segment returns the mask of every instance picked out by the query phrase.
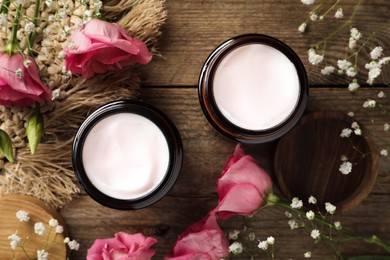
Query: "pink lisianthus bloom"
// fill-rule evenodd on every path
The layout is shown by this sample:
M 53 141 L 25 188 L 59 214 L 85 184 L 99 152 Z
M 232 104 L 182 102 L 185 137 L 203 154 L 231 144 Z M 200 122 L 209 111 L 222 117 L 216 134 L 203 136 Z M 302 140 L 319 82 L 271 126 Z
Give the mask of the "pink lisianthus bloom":
M 236 215 L 244 215 L 253 214 L 262 204 L 268 192 L 270 192 L 272 188 L 272 184 L 271 179 L 267 173 L 257 165 L 254 159 L 250 155 L 245 155 L 239 143 L 235 149 L 234 154 L 230 157 L 223 170 L 221 176 L 217 181 L 217 190 L 219 198 L 219 203 L 217 207 L 217 211 L 222 219 L 227 219 Z
M 122 232 L 118 232 L 120 233 L 116 233 L 114 238 L 102 239 L 97 239 L 94 243 L 91 248 L 88 249 L 87 256 L 86 260 L 150 260 L 153 255 L 155 254 L 155 250 L 149 248 L 157 242 L 156 238 L 146 237 L 142 233 L 134 234 L 129 234 Z
M 217 222 L 216 210 L 213 210 L 202 220 L 191 225 L 177 240 L 172 253 L 164 258 L 166 260 L 218 260 L 227 257 L 229 253 L 228 249 L 229 243 L 225 236 L 223 231 L 220 228 Z
M 10 56 L 5 53 L 0 53 L 0 105 L 5 105 L 28 106 L 33 104 L 36 102 L 41 103 L 42 101 L 51 99 L 51 90 L 41 82 L 38 68 L 35 62 L 31 57 L 27 56 L 26 59 L 19 53 Z
M 65 59 L 65 68 L 75 74 L 81 74 L 85 78 L 89 78 L 96 73 L 103 73 L 109 70 L 119 70 L 135 63 L 146 64 L 151 60 L 152 56 L 143 42 L 127 35 L 124 29 L 117 24 L 111 23 L 96 19 L 93 19 L 86 24 L 83 29 L 74 31 L 71 36 L 71 43 L 70 47 L 65 47 L 64 50 L 66 54 Z

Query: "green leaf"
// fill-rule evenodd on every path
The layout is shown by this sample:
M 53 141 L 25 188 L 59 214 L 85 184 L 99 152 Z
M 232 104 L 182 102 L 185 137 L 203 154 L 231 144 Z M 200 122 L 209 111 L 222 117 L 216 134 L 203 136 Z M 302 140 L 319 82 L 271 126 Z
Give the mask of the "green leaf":
M 44 132 L 44 125 L 43 118 L 41 114 L 39 109 L 33 113 L 29 118 L 27 122 L 26 135 L 28 140 L 31 153 L 32 154 L 34 155 L 41 140 Z
M 9 162 L 14 163 L 13 150 L 12 146 L 13 146 L 12 142 L 10 138 L 6 132 L 0 129 L 0 153 L 4 155 L 7 159 Z

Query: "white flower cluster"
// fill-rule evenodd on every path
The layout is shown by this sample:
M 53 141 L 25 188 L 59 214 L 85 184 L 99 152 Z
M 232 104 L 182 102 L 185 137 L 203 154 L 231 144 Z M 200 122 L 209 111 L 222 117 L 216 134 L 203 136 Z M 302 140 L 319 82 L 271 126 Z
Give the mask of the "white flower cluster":
M 266 251 L 268 249 L 269 245 L 274 245 L 275 241 L 275 238 L 271 236 L 269 236 L 266 240 L 262 241 L 259 241 L 258 248 L 262 249 L 260 250 Z
M 381 46 L 377 46 L 371 50 L 370 55 L 371 60 L 369 63 L 365 64 L 365 67 L 368 71 L 368 76 L 367 83 L 371 85 L 372 85 L 375 79 L 380 75 L 382 70 L 382 66 L 388 64 L 390 61 L 390 56 L 382 57 L 383 53 L 383 49 Z
M 350 32 L 350 36 L 348 45 L 349 49 L 353 49 L 356 48 L 357 44 L 357 41 L 361 39 L 362 35 L 357 28 L 351 28 Z
M 242 243 L 235 241 L 237 242 L 233 242 L 229 247 L 229 252 L 230 252 L 235 255 L 241 254 L 243 250 L 243 246 Z
M 309 62 L 313 65 L 317 65 L 323 61 L 324 57 L 324 55 L 317 54 L 315 50 L 312 47 L 310 50 L 309 48 L 308 54 L 308 58 Z

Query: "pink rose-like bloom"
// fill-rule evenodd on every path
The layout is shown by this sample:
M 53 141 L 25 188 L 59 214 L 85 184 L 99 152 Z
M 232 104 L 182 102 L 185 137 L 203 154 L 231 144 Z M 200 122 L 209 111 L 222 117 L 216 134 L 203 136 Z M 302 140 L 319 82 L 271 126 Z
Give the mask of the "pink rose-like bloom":
M 97 239 L 94 243 L 91 248 L 88 249 L 87 256 L 87 260 L 150 260 L 153 255 L 155 254 L 155 250 L 149 248 L 157 242 L 156 238 L 146 237 L 142 233 L 134 234 L 129 234 L 122 232 L 118 232 L 120 233 L 116 233 L 114 238 L 102 239 Z
M 28 106 L 37 102 L 41 103 L 42 101 L 51 99 L 51 90 L 48 88 L 41 82 L 38 68 L 34 60 L 30 56 L 25 59 L 31 62 L 26 69 L 24 65 L 24 57 L 18 53 L 11 56 L 5 53 L 0 53 L 0 105 L 5 105 Z M 18 70 L 19 76 L 16 73 Z
M 71 47 L 65 47 L 64 50 L 66 54 L 65 59 L 65 68 L 75 74 L 81 74 L 85 78 L 90 78 L 95 73 L 103 73 L 109 70 L 119 70 L 135 63 L 146 64 L 151 60 L 152 56 L 143 42 L 127 35 L 124 29 L 117 24 L 111 23 L 96 19 L 93 19 L 86 24 L 83 29 L 74 31 L 71 36 Z
M 229 243 L 225 236 L 223 231 L 220 228 L 217 222 L 216 210 L 213 210 L 202 220 L 193 224 L 187 229 L 185 233 L 180 236 L 175 245 L 172 254 L 165 257 L 164 260 L 218 260 L 226 257 L 230 254 L 228 251 Z
M 219 198 L 219 203 L 217 207 L 217 210 L 221 219 L 227 219 L 238 214 L 245 215 L 254 213 L 261 205 L 267 193 L 271 191 L 272 185 L 271 179 L 267 173 L 257 165 L 254 159 L 250 155 L 245 155 L 240 145 L 238 144 L 235 149 L 234 154 L 230 157 L 223 170 L 221 176 L 217 181 L 217 190 Z

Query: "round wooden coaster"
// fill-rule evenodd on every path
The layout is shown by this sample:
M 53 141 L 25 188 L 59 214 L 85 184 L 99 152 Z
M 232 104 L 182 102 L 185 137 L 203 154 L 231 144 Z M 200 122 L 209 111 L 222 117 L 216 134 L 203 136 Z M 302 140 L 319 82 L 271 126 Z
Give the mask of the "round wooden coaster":
M 318 204 L 322 208 L 325 202 L 330 202 L 337 206 L 337 212 L 347 211 L 359 204 L 370 192 L 376 180 L 378 165 L 378 156 L 375 146 L 372 141 L 367 138 L 368 134 L 367 130 L 358 122 L 363 135 L 359 136 L 353 133 L 347 138 L 339 137 L 344 128 L 350 128 L 355 119 L 339 112 L 331 112 L 319 111 L 303 117 L 296 127 L 280 140 L 277 146 L 274 161 L 274 169 L 281 192 L 289 199 L 297 197 L 306 201 L 312 195 L 317 198 Z M 346 175 L 342 174 L 339 169 L 342 162 L 341 157 L 345 155 L 352 164 L 352 171 Z
M 37 250 L 45 249 L 45 251 L 49 253 L 49 259 L 58 260 L 63 260 L 67 258 L 67 246 L 63 242 L 63 241 L 67 234 L 65 223 L 59 214 L 54 209 L 50 208 L 43 202 L 28 196 L 16 196 L 16 195 L 0 197 L 0 253 L 1 259 L 37 259 Z M 16 232 L 18 236 L 20 236 L 25 251 L 24 253 L 21 247 L 17 247 L 14 252 L 14 258 L 8 237 Z M 64 228 L 64 232 L 60 234 L 56 234 L 54 228 L 49 232 L 50 227 L 48 223 L 51 218 L 57 219 Z M 27 222 L 20 222 L 16 217 L 16 211 L 23 210 L 29 213 L 30 220 Z M 34 233 L 34 225 L 38 222 L 43 222 L 45 225 L 46 231 L 41 237 Z M 27 252 L 29 258 L 25 256 Z M 47 244 L 45 248 L 45 243 Z

